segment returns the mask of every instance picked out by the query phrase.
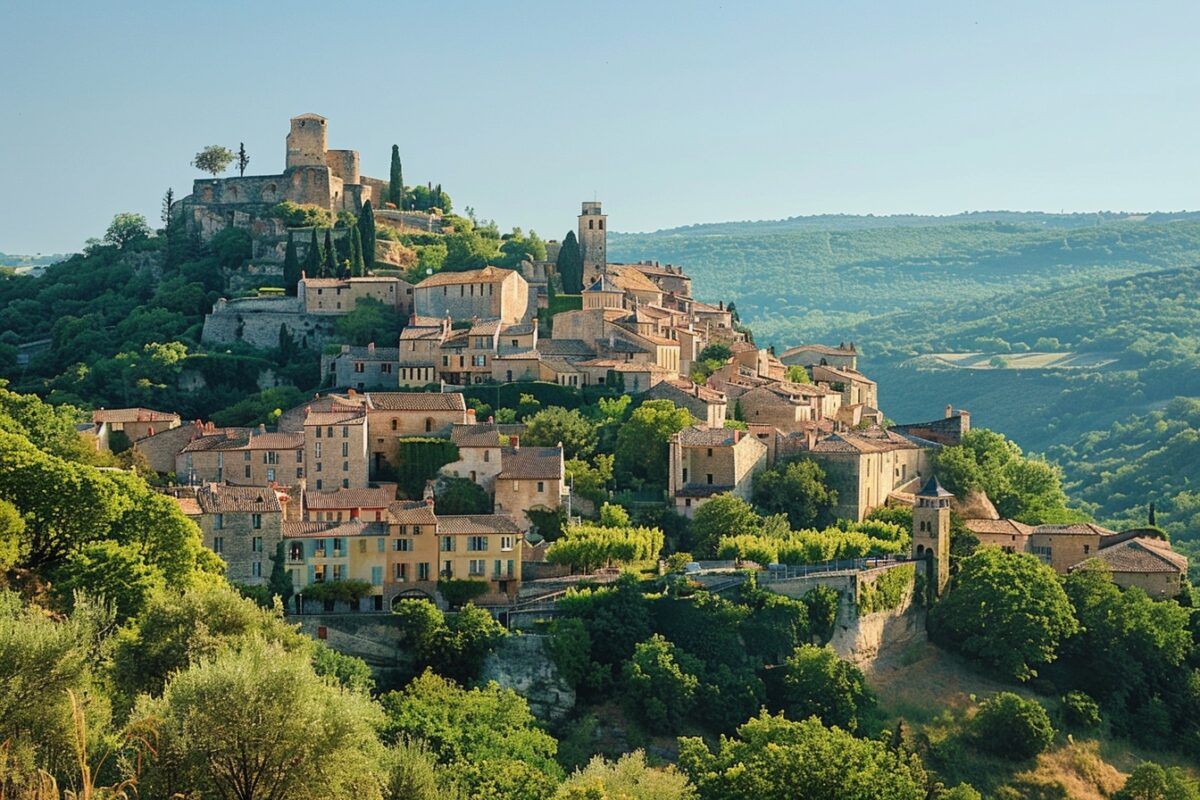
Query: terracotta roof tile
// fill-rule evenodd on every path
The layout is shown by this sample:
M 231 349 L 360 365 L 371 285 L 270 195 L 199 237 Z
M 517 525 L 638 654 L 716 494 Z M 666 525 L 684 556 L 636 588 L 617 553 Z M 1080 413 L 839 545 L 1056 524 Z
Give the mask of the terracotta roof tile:
M 240 487 L 215 484 L 206 484 L 197 491 L 196 499 L 202 513 L 235 513 L 244 512 L 277 513 L 283 510 L 275 490 L 263 487 Z
M 112 423 L 178 421 L 181 417 L 175 412 L 165 412 L 139 407 L 111 409 L 101 409 L 92 412 L 92 420 L 96 423 L 106 422 Z
M 514 271 L 493 266 L 488 266 L 482 269 L 458 272 L 446 271 L 439 272 L 422 280 L 417 286 L 418 289 L 442 286 L 475 283 L 500 283 L 515 273 Z
M 372 410 L 399 411 L 466 411 L 466 406 L 462 393 L 414 392 L 369 392 L 367 396 Z
M 1142 538 L 1134 538 L 1109 547 L 1102 547 L 1096 557 L 1103 562 L 1114 572 L 1154 573 L 1182 573 L 1187 571 L 1188 559 L 1181 554 L 1174 552 L 1168 543 L 1158 539 Z
M 498 478 L 502 480 L 528 480 L 532 479 L 555 480 L 561 479 L 563 475 L 563 457 L 562 450 L 556 447 L 520 447 L 515 449 L 506 447 L 502 451 L 502 467 Z
M 306 508 L 315 510 L 365 508 L 386 508 L 396 500 L 396 484 L 390 484 L 374 488 L 339 489 L 331 491 L 305 491 L 304 500 Z
M 489 515 L 457 515 L 441 516 L 437 518 L 439 535 L 483 535 L 494 533 L 518 535 L 522 532 L 511 516 L 500 514 Z

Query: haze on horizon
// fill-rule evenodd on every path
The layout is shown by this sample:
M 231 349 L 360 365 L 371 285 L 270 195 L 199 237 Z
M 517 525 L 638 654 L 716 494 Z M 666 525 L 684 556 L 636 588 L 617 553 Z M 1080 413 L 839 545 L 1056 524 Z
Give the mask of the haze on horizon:
M 203 145 L 245 143 L 252 159 L 247 175 L 281 170 L 288 117 L 311 111 L 330 118 L 330 147 L 359 149 L 364 173 L 386 177 L 390 146 L 399 143 L 408 183 L 439 181 L 462 209 L 559 239 L 573 224 L 580 200 L 601 198 L 616 231 L 645 231 L 697 223 L 830 213 L 951 214 L 969 210 L 1193 210 L 1197 204 L 1200 56 L 1192 40 L 1200 15 L 1195 3 L 1015 2 L 993 5 L 920 2 L 903 5 L 785 3 L 719 4 L 619 2 L 570 7 L 548 2 L 446 4 L 437 8 L 359 3 L 337 8 L 302 0 L 282 11 L 259 4 L 213 2 L 183 6 L 136 1 L 118 9 L 79 4 L 19 4 L 8 0 L 0 65 L 1 153 L 0 252 L 29 254 L 77 250 L 119 211 L 140 211 L 156 225 L 167 186 L 182 198 L 200 174 L 187 163 Z

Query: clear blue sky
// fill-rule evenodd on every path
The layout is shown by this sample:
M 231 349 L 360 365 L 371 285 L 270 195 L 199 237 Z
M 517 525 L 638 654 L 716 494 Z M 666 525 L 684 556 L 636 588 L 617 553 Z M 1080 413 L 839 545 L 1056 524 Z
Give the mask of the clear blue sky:
M 461 208 L 556 239 L 572 226 L 580 199 L 603 199 L 613 230 L 638 231 L 701 222 L 826 213 L 947 213 L 981 209 L 1172 210 L 1200 207 L 1200 3 L 1182 2 L 804 2 L 657 3 L 653 2 L 325 3 L 0 2 L 0 252 L 26 253 L 77 250 L 87 236 L 100 236 L 114 212 L 133 210 L 155 219 L 166 187 L 183 196 L 197 175 L 187 162 L 205 144 L 246 142 L 254 174 L 280 171 L 289 116 L 311 111 L 329 117 L 330 147 L 359 149 L 365 173 L 386 178 L 390 145 L 400 144 L 408 182 L 440 181 Z

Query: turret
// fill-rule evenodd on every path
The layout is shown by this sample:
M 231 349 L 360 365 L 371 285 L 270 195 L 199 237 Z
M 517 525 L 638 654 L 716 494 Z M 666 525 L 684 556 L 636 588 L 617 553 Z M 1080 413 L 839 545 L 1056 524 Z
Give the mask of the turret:
M 925 561 L 928 566 L 927 574 L 932 596 L 939 596 L 944 592 L 949 579 L 950 527 L 950 501 L 954 496 L 942 487 L 936 476 L 931 476 L 916 496 L 913 511 L 912 554 L 914 558 Z

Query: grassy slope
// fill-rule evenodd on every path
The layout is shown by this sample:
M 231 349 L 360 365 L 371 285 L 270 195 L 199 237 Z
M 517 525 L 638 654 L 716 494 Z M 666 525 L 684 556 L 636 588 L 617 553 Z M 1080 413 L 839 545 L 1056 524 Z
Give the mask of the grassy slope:
M 927 749 L 926 760 L 947 786 L 969 781 L 987 797 L 1004 784 L 1028 792 L 1036 787 L 1050 796 L 1056 783 L 1076 800 L 1104 800 L 1123 785 L 1124 775 L 1143 760 L 1195 769 L 1193 765 L 1168 753 L 1145 751 L 1127 741 L 1114 739 L 1102 733 L 1092 736 L 1073 736 L 1061 732 L 1052 750 L 1031 761 L 1011 762 L 979 753 L 963 741 L 963 724 L 974 712 L 979 702 L 997 691 L 1015 691 L 1028 697 L 1036 697 L 1027 689 L 999 682 L 982 675 L 957 657 L 929 644 L 919 644 L 875 662 L 868 670 L 868 678 L 879 699 L 879 709 L 890 729 L 902 718 L 919 748 Z M 1037 696 L 1054 714 L 1055 702 L 1051 699 Z

